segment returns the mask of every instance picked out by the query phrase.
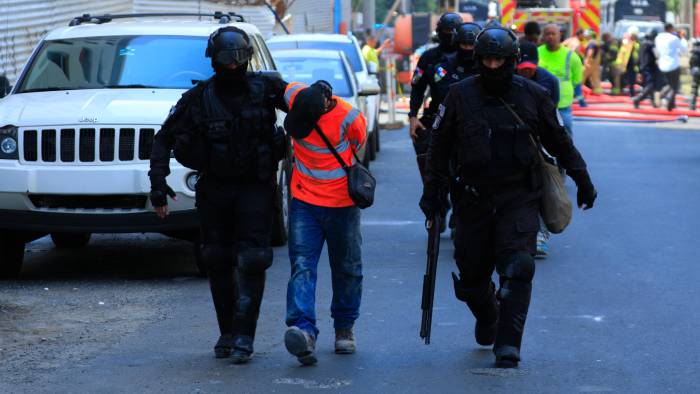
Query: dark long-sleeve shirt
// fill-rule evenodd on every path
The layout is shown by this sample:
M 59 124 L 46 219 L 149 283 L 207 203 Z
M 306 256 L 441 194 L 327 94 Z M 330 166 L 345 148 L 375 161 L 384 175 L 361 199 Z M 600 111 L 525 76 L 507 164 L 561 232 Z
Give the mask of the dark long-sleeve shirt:
M 440 62 L 445 54 L 439 47 L 433 47 L 422 54 L 419 60 L 412 79 L 412 85 L 410 99 L 410 106 L 409 117 L 416 117 L 423 103 L 425 98 L 425 92 L 429 85 L 429 78 L 432 78 L 432 70 L 435 65 Z

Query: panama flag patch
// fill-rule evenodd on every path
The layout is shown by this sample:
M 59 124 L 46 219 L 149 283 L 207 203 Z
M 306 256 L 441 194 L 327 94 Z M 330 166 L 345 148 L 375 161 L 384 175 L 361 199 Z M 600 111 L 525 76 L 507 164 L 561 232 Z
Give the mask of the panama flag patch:
M 421 79 L 424 73 L 424 72 L 420 67 L 416 67 L 415 71 L 413 76 L 412 83 L 415 84 Z
M 435 82 L 438 82 L 439 81 L 447 75 L 447 71 L 442 67 L 438 67 L 434 76 Z

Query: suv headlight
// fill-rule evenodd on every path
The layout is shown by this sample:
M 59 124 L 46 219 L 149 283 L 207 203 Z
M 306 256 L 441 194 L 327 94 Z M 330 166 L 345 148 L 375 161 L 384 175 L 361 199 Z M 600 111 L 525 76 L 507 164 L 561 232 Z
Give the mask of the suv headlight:
M 17 127 L 13 126 L 5 126 L 0 129 L 0 159 L 19 159 L 18 150 L 18 131 Z

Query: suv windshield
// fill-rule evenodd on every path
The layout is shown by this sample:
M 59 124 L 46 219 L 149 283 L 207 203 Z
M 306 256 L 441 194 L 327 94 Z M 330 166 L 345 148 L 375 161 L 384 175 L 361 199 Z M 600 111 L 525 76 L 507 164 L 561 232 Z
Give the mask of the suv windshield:
M 353 42 L 308 41 L 275 41 L 267 43 L 270 50 L 299 49 L 314 49 L 343 51 L 347 57 L 354 72 L 358 72 L 362 71 L 362 61 L 358 50 Z
M 171 36 L 108 36 L 53 40 L 44 42 L 20 84 L 19 93 L 38 91 L 115 88 L 141 88 L 190 89 L 195 81 L 208 79 L 213 73 L 210 60 L 203 56 L 207 43 L 207 37 Z
M 348 76 L 340 59 L 316 58 L 304 58 L 278 57 L 274 58 L 278 70 L 282 75 L 285 80 L 300 82 L 310 85 L 318 80 L 324 80 L 330 83 L 333 89 L 333 94 L 342 97 L 352 97 L 353 93 Z

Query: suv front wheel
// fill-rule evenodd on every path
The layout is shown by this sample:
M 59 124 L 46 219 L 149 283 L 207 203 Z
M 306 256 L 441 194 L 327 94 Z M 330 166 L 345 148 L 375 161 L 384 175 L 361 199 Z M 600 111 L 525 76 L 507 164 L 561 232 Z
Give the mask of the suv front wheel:
M 91 238 L 91 233 L 52 233 L 51 238 L 54 244 L 57 248 L 64 249 L 78 249 L 82 248 L 88 244 Z
M 21 271 L 22 267 L 25 248 L 25 241 L 6 233 L 0 233 L 0 279 L 9 279 L 18 277 Z

